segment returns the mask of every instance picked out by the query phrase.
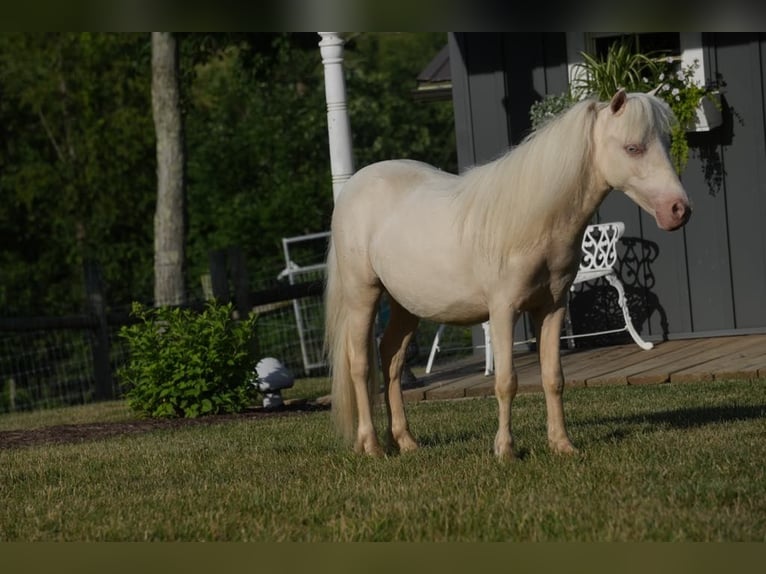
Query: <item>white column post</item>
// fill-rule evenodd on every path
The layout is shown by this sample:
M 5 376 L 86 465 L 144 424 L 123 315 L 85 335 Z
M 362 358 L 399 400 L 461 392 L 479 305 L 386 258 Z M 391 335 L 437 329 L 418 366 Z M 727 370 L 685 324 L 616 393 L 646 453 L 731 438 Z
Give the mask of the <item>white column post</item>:
M 346 90 L 343 66 L 344 41 L 336 32 L 318 32 L 322 39 L 319 43 L 324 69 L 328 128 L 333 196 L 336 199 L 344 183 L 350 178 L 354 171 L 352 152 L 351 133 L 346 101 Z

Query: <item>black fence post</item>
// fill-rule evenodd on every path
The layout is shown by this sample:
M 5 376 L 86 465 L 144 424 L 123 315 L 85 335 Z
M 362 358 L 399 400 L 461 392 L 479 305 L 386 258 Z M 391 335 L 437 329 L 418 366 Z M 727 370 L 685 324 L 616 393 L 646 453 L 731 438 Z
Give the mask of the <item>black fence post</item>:
M 246 258 L 241 248 L 236 245 L 223 250 L 217 250 L 209 252 L 210 277 L 213 296 L 218 301 L 222 303 L 234 302 L 239 317 L 246 318 L 252 307 L 251 302 L 249 281 L 246 266 Z
M 209 252 L 210 273 L 213 296 L 219 302 L 227 303 L 233 302 L 235 306 L 235 318 L 245 320 L 253 308 L 253 299 L 250 289 L 245 255 L 239 246 L 231 246 L 226 249 Z M 253 338 L 253 346 L 251 350 L 253 357 L 257 356 L 257 350 L 259 345 L 256 331 Z
M 88 310 L 96 320 L 91 347 L 94 367 L 95 386 L 95 399 L 100 401 L 114 398 L 113 380 L 109 357 L 110 353 L 106 308 L 103 291 L 100 266 L 96 262 L 88 260 L 84 265 L 85 284 Z
M 246 266 L 246 258 L 241 248 L 235 246 L 228 249 L 228 261 L 234 289 L 234 302 L 240 319 L 246 319 L 252 308 L 251 302 L 249 281 Z
M 213 297 L 219 302 L 226 303 L 230 301 L 229 285 L 228 278 L 226 260 L 226 250 L 214 250 L 209 252 L 209 263 L 211 283 Z

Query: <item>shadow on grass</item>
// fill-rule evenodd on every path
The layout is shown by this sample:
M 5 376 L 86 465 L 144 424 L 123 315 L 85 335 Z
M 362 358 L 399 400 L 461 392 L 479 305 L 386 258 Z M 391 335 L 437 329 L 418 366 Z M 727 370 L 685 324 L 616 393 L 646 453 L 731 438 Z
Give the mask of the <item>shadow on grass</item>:
M 478 431 L 438 432 L 426 435 L 416 435 L 416 439 L 420 448 L 431 449 L 442 447 L 447 447 L 452 448 L 461 444 L 469 444 L 473 445 L 478 442 L 486 442 L 489 437 L 488 452 L 493 453 L 493 449 L 491 444 L 491 440 L 494 435 L 491 433 L 482 432 Z M 513 448 L 515 453 L 514 459 L 519 460 L 525 460 L 530 454 L 530 448 L 517 446 Z
M 428 448 L 432 448 L 449 445 L 471 442 L 484 438 L 485 434 L 480 431 L 470 431 L 442 432 L 436 432 L 429 434 L 419 434 L 416 439 L 421 447 Z
M 621 441 L 650 426 L 657 429 L 676 429 L 680 430 L 698 428 L 713 424 L 717 424 L 766 418 L 766 405 L 744 406 L 720 405 L 722 406 L 688 407 L 658 411 L 631 414 L 624 416 L 602 417 L 579 421 L 575 424 L 583 426 L 610 424 L 615 424 L 619 427 L 612 430 L 604 438 L 611 441 Z
M 670 410 L 638 414 L 628 417 L 627 421 L 637 423 L 647 423 L 682 429 L 691 428 L 717 423 L 766 418 L 766 405 L 744 406 L 722 406 L 696 407 L 682 408 Z

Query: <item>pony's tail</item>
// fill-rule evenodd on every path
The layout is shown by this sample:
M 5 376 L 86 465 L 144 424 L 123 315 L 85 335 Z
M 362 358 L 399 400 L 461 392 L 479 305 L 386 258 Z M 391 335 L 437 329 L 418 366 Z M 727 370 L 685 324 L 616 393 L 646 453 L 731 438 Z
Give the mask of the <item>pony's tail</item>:
M 336 429 L 345 441 L 350 443 L 353 439 L 355 420 L 355 397 L 350 372 L 346 327 L 347 323 L 343 300 L 342 287 L 338 273 L 338 265 L 333 244 L 331 240 L 327 258 L 325 296 L 325 334 L 324 345 L 329 367 L 329 374 L 332 380 L 331 401 L 332 416 Z
M 340 436 L 349 444 L 354 440 L 357 415 L 355 391 L 350 371 L 348 340 L 348 307 L 343 300 L 343 291 L 334 247 L 331 240 L 327 261 L 327 275 L 325 291 L 325 332 L 324 349 L 328 359 L 329 373 L 332 380 L 331 405 L 334 424 Z M 377 393 L 377 357 L 375 353 L 376 346 L 372 340 L 369 346 L 368 395 L 371 405 Z

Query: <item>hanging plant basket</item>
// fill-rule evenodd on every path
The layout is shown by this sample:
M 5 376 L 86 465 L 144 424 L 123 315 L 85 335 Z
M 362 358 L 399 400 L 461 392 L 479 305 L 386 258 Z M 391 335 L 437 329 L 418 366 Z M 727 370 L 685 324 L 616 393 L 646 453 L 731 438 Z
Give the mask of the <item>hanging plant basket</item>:
M 686 132 L 707 132 L 721 125 L 723 121 L 722 117 L 720 92 L 714 91 L 702 97 L 699 104 L 694 120 L 689 123 L 686 128 Z

